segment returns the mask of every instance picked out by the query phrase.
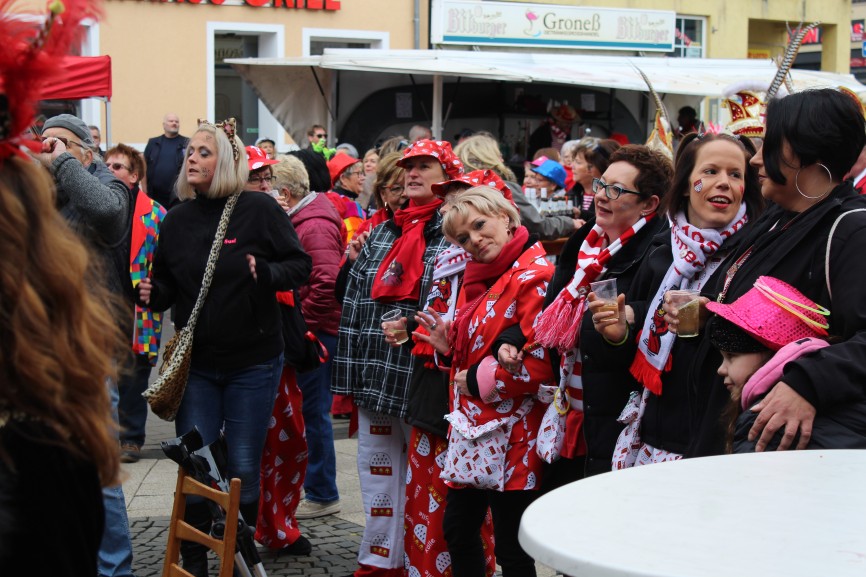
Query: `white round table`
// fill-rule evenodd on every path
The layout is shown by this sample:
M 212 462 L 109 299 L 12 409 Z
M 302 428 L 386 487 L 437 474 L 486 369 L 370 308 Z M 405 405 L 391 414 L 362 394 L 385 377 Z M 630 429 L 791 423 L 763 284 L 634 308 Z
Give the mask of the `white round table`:
M 866 577 L 866 451 L 796 451 L 735 455 L 678 461 L 607 473 L 567 485 L 538 499 L 526 510 L 521 521 L 519 537 L 522 547 L 537 561 L 574 577 Z

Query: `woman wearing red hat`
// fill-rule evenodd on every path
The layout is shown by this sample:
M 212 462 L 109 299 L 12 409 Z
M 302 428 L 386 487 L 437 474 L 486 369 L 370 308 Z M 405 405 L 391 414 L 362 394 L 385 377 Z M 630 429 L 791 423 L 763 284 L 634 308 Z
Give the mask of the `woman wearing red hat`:
M 346 287 L 334 366 L 333 394 L 352 395 L 358 410 L 358 466 L 366 519 L 356 576 L 375 575 L 397 576 L 403 574 L 403 520 L 399 514 L 405 495 L 406 454 L 403 448 L 409 440 L 409 429 L 405 422 L 409 380 L 412 372 L 411 343 L 401 347 L 389 346 L 396 340 L 390 335 L 383 337 L 381 316 L 392 310 L 399 310 L 404 317 L 410 317 L 424 305 L 436 258 L 448 245 L 441 232 L 441 217 L 437 210 L 441 202 L 432 192 L 431 185 L 462 173 L 462 165 L 447 142 L 420 140 L 406 149 L 399 164 L 405 169 L 405 191 L 409 204 L 396 212 L 394 218 L 373 229 L 351 269 Z
M 328 163 L 328 167 L 331 178 L 332 190 L 327 193 L 327 197 L 334 205 L 346 225 L 346 243 L 350 241 L 366 218 L 366 214 L 357 199 L 359 195 L 363 192 L 365 177 L 363 162 L 346 154 L 336 154 Z

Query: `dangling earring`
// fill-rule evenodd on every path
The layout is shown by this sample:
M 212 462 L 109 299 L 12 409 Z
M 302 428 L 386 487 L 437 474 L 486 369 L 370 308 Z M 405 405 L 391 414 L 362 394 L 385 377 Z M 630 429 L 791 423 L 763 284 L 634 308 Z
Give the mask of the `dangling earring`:
M 821 167 L 827 172 L 828 176 L 831 183 L 831 187 L 825 192 L 817 196 L 810 196 L 806 194 L 801 190 L 799 186 L 798 179 L 802 167 L 798 168 L 797 172 L 795 175 L 795 187 L 799 194 L 805 198 L 811 200 L 819 200 L 823 198 L 829 194 L 833 190 L 832 181 L 832 175 L 830 171 L 826 166 L 821 163 L 815 163 Z

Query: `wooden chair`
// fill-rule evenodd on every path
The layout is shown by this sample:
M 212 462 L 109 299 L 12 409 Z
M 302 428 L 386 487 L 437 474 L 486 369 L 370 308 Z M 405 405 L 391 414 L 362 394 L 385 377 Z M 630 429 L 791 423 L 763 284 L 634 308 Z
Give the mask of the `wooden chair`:
M 163 577 L 193 577 L 178 564 L 180 553 L 180 544 L 182 540 L 193 541 L 207 547 L 216 553 L 220 559 L 219 577 L 231 577 L 233 573 L 238 521 L 241 481 L 236 478 L 231 480 L 229 493 L 226 493 L 209 487 L 188 476 L 183 467 L 179 469 L 173 509 L 170 523 Z M 226 513 L 224 538 L 220 540 L 201 532 L 184 521 L 187 495 L 197 495 L 217 503 Z

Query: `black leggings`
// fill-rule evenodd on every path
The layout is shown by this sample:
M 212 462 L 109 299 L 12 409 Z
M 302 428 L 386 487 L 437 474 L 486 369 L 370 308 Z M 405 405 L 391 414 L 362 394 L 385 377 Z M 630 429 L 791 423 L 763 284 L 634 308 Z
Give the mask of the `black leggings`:
M 495 557 L 502 570 L 503 577 L 534 577 L 536 573 L 534 560 L 523 550 L 518 541 L 519 522 L 524 511 L 537 496 L 537 491 L 509 491 L 501 492 L 471 488 L 448 489 L 443 523 L 444 535 L 451 558 L 453 577 L 484 577 L 486 566 L 480 531 L 489 506 L 493 519 L 495 543 Z

